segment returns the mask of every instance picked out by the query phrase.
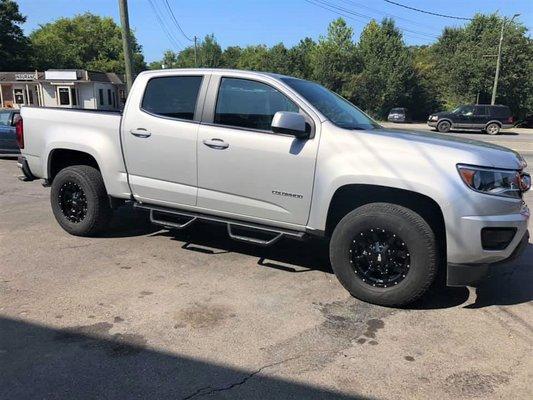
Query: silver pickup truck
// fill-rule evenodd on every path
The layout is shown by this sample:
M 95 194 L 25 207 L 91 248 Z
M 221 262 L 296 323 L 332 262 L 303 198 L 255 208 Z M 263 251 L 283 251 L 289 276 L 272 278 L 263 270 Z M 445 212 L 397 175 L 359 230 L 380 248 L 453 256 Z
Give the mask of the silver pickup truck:
M 300 239 L 315 235 L 329 240 L 331 266 L 342 285 L 356 298 L 383 305 L 402 305 L 413 301 L 427 291 L 439 271 L 446 271 L 448 285 L 467 285 L 483 277 L 490 264 L 502 262 L 520 253 L 528 241 L 528 209 L 521 196 L 530 188 L 530 176 L 524 173 L 525 161 L 518 153 L 499 146 L 434 134 L 385 130 L 355 106 L 316 83 L 276 74 L 214 69 L 185 69 L 141 72 L 130 93 L 123 113 L 24 107 L 16 131 L 23 151 L 18 163 L 28 181 L 39 178 L 51 187 L 51 205 L 58 223 L 72 235 L 93 236 L 106 229 L 114 209 L 126 201 L 149 211 L 152 222 L 167 228 L 182 229 L 199 220 L 226 224 L 230 238 L 266 246 L 284 237 Z

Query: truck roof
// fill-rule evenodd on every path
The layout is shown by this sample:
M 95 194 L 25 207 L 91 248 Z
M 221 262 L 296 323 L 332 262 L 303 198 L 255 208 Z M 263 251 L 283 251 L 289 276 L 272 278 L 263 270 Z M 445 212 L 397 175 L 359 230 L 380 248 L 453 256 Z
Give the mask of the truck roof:
M 140 75 L 144 75 L 161 74 L 162 72 L 171 74 L 172 73 L 194 73 L 209 74 L 220 75 L 228 73 L 232 73 L 233 74 L 238 73 L 239 75 L 252 77 L 253 76 L 264 76 L 273 78 L 278 79 L 286 77 L 287 78 L 294 78 L 289 76 L 268 72 L 250 71 L 246 70 L 232 69 L 210 68 L 177 68 L 173 69 L 167 69 L 149 70 L 141 72 Z

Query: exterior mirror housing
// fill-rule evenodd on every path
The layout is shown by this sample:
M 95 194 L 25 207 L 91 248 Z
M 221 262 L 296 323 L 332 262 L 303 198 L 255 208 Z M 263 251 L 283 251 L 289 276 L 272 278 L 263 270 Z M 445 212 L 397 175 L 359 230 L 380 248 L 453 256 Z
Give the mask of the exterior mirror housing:
M 12 119 L 11 125 L 14 127 L 16 126 L 18 122 L 21 118 L 21 115 L 17 113 L 15 114 L 14 115 Z
M 281 133 L 293 135 L 299 139 L 305 139 L 309 138 L 309 132 L 306 125 L 307 125 L 304 116 L 298 113 L 294 112 L 282 111 L 278 111 L 274 116 L 271 124 L 271 128 L 273 132 L 277 133 Z

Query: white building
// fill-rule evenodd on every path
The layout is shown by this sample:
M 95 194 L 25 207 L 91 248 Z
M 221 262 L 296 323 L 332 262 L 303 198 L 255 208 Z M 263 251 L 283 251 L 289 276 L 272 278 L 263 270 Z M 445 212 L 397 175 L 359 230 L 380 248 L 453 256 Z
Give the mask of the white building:
M 124 84 L 117 74 L 83 70 L 48 70 L 44 72 L 0 72 L 0 108 L 19 108 L 23 105 L 28 105 L 52 107 L 115 110 L 123 108 L 125 100 Z

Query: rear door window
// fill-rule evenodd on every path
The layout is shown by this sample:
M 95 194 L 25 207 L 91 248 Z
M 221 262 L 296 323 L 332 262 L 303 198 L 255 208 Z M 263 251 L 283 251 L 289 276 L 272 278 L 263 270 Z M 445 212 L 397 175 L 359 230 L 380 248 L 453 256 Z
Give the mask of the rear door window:
M 475 106 L 474 111 L 474 115 L 477 116 L 482 116 L 487 115 L 486 106 Z
M 151 113 L 161 116 L 180 119 L 193 120 L 200 88 L 202 81 L 202 76 L 170 76 L 150 79 L 147 84 L 142 102 L 142 109 Z
M 281 111 L 287 111 L 298 112 L 300 108 L 283 94 L 269 85 L 259 82 L 245 79 L 233 78 L 222 78 L 219 89 L 214 119 L 214 123 L 224 125 L 261 130 L 271 130 L 271 122 L 276 112 Z
M 510 110 L 508 107 L 490 107 L 491 111 L 491 116 L 495 118 L 507 118 L 511 115 Z

